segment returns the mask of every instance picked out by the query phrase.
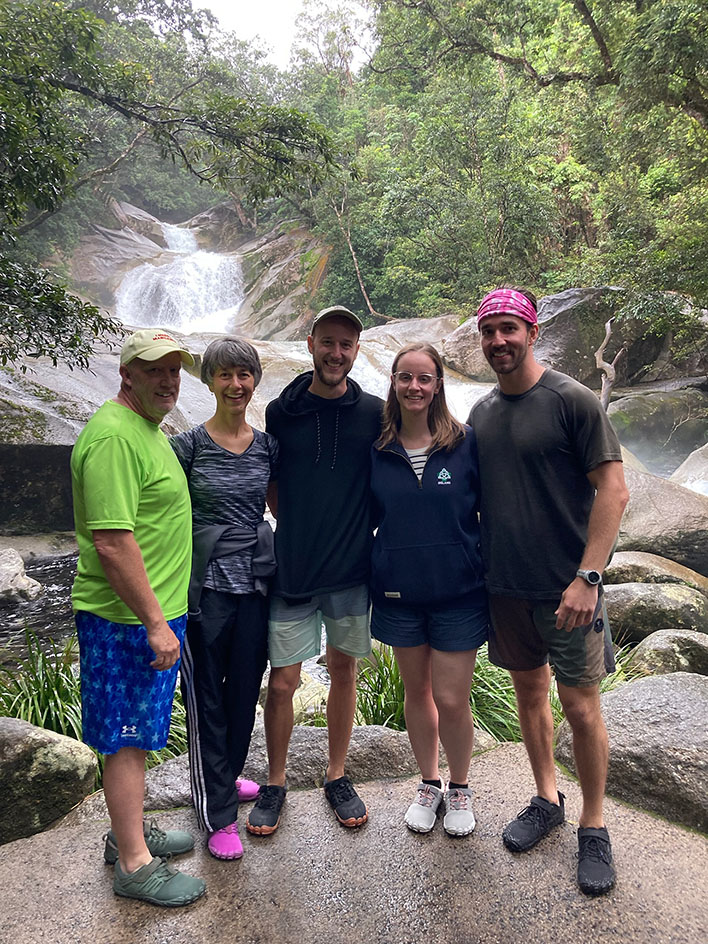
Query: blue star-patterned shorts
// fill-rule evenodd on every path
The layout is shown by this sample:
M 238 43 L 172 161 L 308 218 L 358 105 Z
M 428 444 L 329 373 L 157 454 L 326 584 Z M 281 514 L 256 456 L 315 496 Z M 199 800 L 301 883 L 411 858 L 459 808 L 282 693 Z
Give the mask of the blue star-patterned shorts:
M 124 747 L 133 747 L 144 750 L 158 750 L 166 745 L 169 732 L 172 705 L 179 663 L 165 671 L 158 671 L 149 666 L 156 656 L 148 643 L 146 626 L 115 623 L 88 612 L 80 611 L 75 614 L 80 652 L 82 707 L 82 740 L 101 753 L 112 754 Z M 167 622 L 182 644 L 186 627 L 186 615 Z

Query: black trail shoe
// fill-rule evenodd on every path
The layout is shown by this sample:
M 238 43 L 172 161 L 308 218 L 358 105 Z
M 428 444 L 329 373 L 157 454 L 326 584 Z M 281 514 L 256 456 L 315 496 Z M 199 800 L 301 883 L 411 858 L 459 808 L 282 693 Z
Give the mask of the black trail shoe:
M 344 776 L 331 781 L 324 780 L 324 789 L 326 797 L 332 807 L 337 818 L 342 825 L 349 827 L 355 827 L 363 825 L 368 820 L 368 813 L 365 805 L 356 792 L 349 777 Z
M 598 895 L 605 894 L 613 888 L 615 883 L 615 871 L 613 864 L 611 845 L 607 828 L 586 828 L 580 827 L 577 831 L 579 847 L 577 876 L 580 889 L 587 895 Z
M 559 804 L 553 804 L 538 796 L 532 797 L 530 805 L 521 811 L 514 820 L 507 825 L 503 831 L 502 836 L 503 841 L 507 848 L 515 852 L 527 851 L 534 846 L 556 826 L 561 825 L 564 821 L 564 804 L 565 796 L 559 792 Z
M 285 787 L 269 784 L 260 786 L 254 806 L 249 813 L 246 822 L 246 828 L 251 834 L 260 835 L 270 835 L 279 827 L 281 812 L 287 791 Z

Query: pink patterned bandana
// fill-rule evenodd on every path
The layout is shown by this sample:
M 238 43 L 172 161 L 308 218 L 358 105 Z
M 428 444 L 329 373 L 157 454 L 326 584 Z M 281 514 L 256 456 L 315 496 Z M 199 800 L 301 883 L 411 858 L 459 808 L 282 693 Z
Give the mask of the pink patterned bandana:
M 537 312 L 528 298 L 521 293 L 512 289 L 496 289 L 486 295 L 483 299 L 477 311 L 477 327 L 485 317 L 501 314 L 508 314 L 516 316 L 532 324 L 538 324 Z

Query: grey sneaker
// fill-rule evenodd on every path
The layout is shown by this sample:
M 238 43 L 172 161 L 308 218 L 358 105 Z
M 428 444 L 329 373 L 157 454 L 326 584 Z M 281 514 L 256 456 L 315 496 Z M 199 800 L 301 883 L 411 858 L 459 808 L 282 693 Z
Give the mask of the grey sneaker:
M 186 831 L 176 830 L 164 831 L 159 828 L 155 819 L 149 822 L 145 820 L 143 824 L 144 835 L 148 851 L 154 856 L 176 855 L 186 853 L 194 848 L 194 838 Z M 118 858 L 118 849 L 113 831 L 109 830 L 105 836 L 104 859 L 107 864 L 115 864 Z
M 512 851 L 519 852 L 526 851 L 534 846 L 556 826 L 561 825 L 564 821 L 564 795 L 559 792 L 559 804 L 554 804 L 539 796 L 532 797 L 530 804 L 519 813 L 516 818 L 505 827 L 502 834 L 503 843 Z
M 203 880 L 178 871 L 164 858 L 154 857 L 151 862 L 130 873 L 124 873 L 120 866 L 120 862 L 116 862 L 114 876 L 113 891 L 120 896 L 136 899 L 160 906 L 177 907 L 189 904 L 200 898 L 206 892 L 206 885 Z
M 331 781 L 327 781 L 325 773 L 324 786 L 325 795 L 339 822 L 344 826 L 351 828 L 358 827 L 366 823 L 368 819 L 368 812 L 364 803 L 358 795 L 350 778 L 346 775 Z
M 577 876 L 580 889 L 587 895 L 598 895 L 605 894 L 613 888 L 615 883 L 615 873 L 609 835 L 606 828 L 588 828 L 579 827 L 577 833 L 579 846 Z
M 476 824 L 474 814 L 472 810 L 472 791 L 468 788 L 453 788 L 446 791 L 444 797 L 445 815 L 443 821 L 443 826 L 446 833 L 453 836 L 465 836 L 472 833 Z
M 276 785 L 267 784 L 261 786 L 254 806 L 249 813 L 246 822 L 246 828 L 251 834 L 260 835 L 270 835 L 278 828 L 281 817 L 281 812 L 286 796 L 287 788 Z
M 406 825 L 415 832 L 422 833 L 427 833 L 431 831 L 435 824 L 438 809 L 443 799 L 443 791 L 433 785 L 421 782 L 417 788 L 415 799 L 406 812 L 404 819 Z

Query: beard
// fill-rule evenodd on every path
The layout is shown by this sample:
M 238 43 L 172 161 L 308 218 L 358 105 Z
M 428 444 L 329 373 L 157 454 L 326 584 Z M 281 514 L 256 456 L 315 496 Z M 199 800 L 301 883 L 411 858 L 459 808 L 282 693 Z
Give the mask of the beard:
M 315 373 L 319 381 L 324 385 L 330 387 L 336 387 L 345 379 L 349 372 L 349 368 L 346 364 L 338 368 L 325 368 L 324 364 L 320 361 L 316 361 L 313 365 Z

